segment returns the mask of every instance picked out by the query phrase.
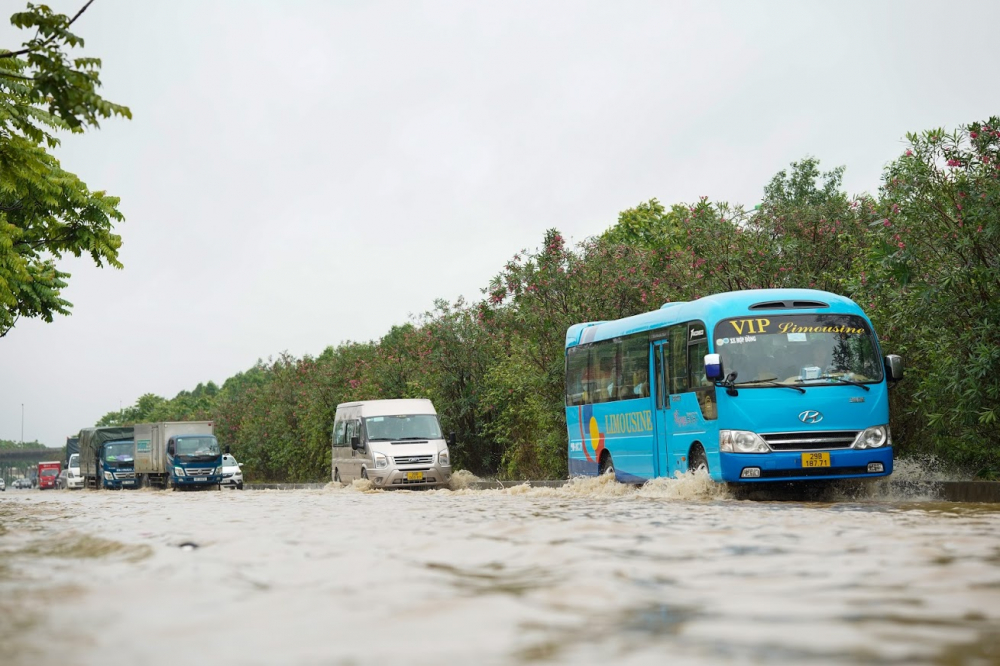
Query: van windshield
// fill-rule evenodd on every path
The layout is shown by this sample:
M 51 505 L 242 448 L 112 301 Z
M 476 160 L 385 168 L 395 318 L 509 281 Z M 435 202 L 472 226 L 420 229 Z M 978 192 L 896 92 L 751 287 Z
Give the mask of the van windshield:
M 391 441 L 443 439 L 442 432 L 436 415 L 430 414 L 420 414 L 418 415 L 403 415 L 370 417 L 365 419 L 365 425 L 369 441 Z

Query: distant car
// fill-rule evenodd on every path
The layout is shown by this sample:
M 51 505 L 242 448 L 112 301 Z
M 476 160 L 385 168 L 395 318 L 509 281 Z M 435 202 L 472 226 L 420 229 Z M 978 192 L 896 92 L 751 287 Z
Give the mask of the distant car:
M 24 478 L 17 478 L 13 484 L 13 488 L 20 489 L 32 488 L 32 483 L 30 479 Z
M 1 476 L 0 479 L 0 491 L 5 491 L 6 487 L 6 485 L 5 481 Z
M 55 484 L 56 489 L 67 489 L 67 481 L 68 469 L 64 469 L 60 471 Z
M 229 454 L 224 454 L 222 463 L 223 471 L 223 478 L 221 482 L 221 486 L 235 487 L 237 489 L 242 490 L 244 486 L 243 474 L 241 469 L 242 464 L 237 462 L 235 458 Z

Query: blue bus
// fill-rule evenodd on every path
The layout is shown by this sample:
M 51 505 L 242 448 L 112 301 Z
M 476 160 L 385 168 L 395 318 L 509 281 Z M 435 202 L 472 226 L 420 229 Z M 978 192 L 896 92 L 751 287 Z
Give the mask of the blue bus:
M 898 355 L 883 356 L 871 322 L 856 302 L 833 293 L 803 289 L 767 289 L 716 294 L 690 302 L 668 303 L 658 310 L 613 321 L 582 323 L 569 327 L 566 338 L 566 410 L 569 476 L 592 476 L 612 472 L 619 481 L 635 483 L 703 468 L 717 482 L 765 482 L 888 476 L 894 468 L 887 393 L 890 384 L 903 378 L 903 361 Z

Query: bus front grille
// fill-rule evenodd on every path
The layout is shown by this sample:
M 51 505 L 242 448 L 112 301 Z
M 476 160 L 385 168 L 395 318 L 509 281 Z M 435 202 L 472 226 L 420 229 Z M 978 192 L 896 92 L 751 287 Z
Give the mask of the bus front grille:
M 857 436 L 858 431 L 818 431 L 810 432 L 771 433 L 761 435 L 773 451 L 801 451 L 843 449 L 850 448 Z

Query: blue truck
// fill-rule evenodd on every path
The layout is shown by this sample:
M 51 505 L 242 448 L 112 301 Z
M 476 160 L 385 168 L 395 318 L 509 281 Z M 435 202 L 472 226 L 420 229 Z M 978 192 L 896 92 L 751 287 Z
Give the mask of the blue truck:
M 118 489 L 138 487 L 135 470 L 133 433 L 134 429 L 130 426 L 114 426 L 110 427 L 84 428 L 79 433 L 79 450 L 80 472 L 84 479 L 84 487 L 91 489 Z
M 141 485 L 161 488 L 184 489 L 205 488 L 219 490 L 222 479 L 222 452 L 214 433 L 214 423 L 210 421 L 190 421 L 186 422 L 161 422 L 135 425 L 135 468 Z

